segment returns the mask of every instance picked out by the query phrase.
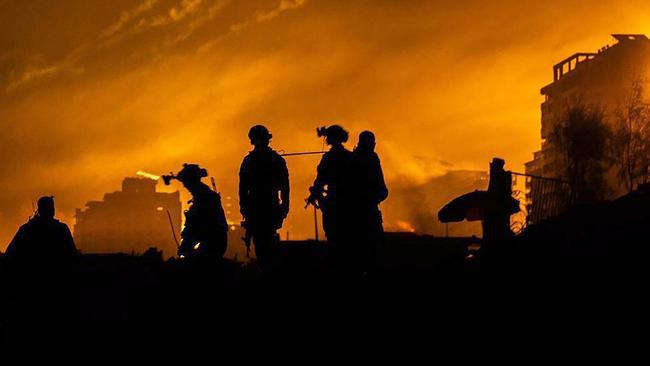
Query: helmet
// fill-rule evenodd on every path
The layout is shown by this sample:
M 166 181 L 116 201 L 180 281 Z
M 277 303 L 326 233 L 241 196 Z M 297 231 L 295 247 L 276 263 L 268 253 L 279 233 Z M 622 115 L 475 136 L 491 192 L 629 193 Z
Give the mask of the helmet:
M 256 125 L 252 127 L 251 127 L 249 131 L 248 136 L 251 141 L 266 141 L 271 140 L 272 136 L 269 131 L 265 126 L 261 125 Z
M 374 133 L 366 130 L 360 133 L 357 147 L 363 150 L 374 150 L 376 144 L 375 137 Z
M 54 203 L 54 196 L 43 196 L 38 199 L 37 206 L 37 212 L 38 216 L 45 217 L 54 217 L 55 208 Z
M 349 137 L 349 133 L 342 127 L 338 125 L 332 125 L 328 127 L 323 127 L 317 128 L 317 135 L 320 137 L 325 136 L 328 143 L 331 144 L 342 143 L 347 142 Z
M 361 132 L 359 136 L 359 142 L 365 144 L 375 144 L 375 136 L 373 132 L 367 130 L 362 132 Z
M 201 167 L 197 164 L 192 164 L 184 163 L 182 169 L 175 175 L 172 174 L 163 176 L 164 183 L 169 186 L 171 179 L 176 179 L 184 183 L 189 182 L 194 182 L 199 181 L 203 178 L 208 176 L 207 170 Z
M 177 175 L 177 179 L 181 181 L 186 181 L 199 180 L 204 177 L 207 177 L 207 170 L 201 167 L 197 164 L 191 164 L 185 163 L 182 168 Z

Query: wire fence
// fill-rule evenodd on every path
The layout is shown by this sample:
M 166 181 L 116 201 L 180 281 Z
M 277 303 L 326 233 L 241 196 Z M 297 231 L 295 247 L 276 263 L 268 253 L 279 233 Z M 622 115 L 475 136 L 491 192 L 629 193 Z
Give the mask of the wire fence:
M 515 219 L 518 227 L 514 228 L 515 232 L 520 231 L 527 226 L 536 223 L 549 217 L 556 216 L 564 212 L 571 205 L 572 197 L 569 183 L 560 179 L 539 176 L 521 173 L 512 172 L 513 176 L 519 176 L 525 178 L 525 192 L 519 191 L 513 191 L 513 196 L 521 202 L 526 202 L 522 205 L 521 216 L 518 223 Z

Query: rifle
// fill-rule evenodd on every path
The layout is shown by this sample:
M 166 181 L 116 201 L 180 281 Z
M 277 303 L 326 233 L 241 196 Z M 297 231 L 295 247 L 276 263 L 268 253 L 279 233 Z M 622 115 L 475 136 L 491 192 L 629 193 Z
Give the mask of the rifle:
M 305 200 L 305 210 L 309 205 L 313 205 L 316 209 L 321 209 L 324 198 L 324 192 L 318 190 L 314 187 L 310 187 L 309 190 L 310 190 L 310 194 Z

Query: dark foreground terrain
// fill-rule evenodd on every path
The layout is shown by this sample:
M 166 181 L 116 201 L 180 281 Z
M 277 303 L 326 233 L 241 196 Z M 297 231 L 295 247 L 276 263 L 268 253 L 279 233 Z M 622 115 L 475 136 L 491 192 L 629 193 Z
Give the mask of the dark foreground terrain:
M 164 261 L 159 253 L 152 252 L 142 256 L 122 255 L 81 255 L 77 262 L 63 269 L 52 263 L 48 268 L 15 268 L 4 263 L 0 268 L 2 299 L 0 306 L 0 343 L 7 345 L 62 343 L 76 346 L 113 347 L 118 344 L 136 348 L 220 339 L 220 345 L 254 342 L 307 340 L 311 334 L 333 329 L 341 337 L 352 336 L 351 329 L 357 326 L 371 332 L 378 327 L 385 331 L 390 324 L 418 326 L 426 319 L 434 319 L 428 326 L 444 321 L 486 319 L 501 322 L 503 315 L 524 312 L 537 318 L 553 309 L 565 314 L 570 313 L 572 299 L 581 301 L 580 313 L 612 301 L 627 309 L 623 312 L 609 310 L 605 313 L 622 315 L 640 305 L 647 288 L 650 229 L 650 193 L 639 191 L 615 201 L 587 207 L 577 207 L 564 214 L 533 226 L 508 242 L 474 251 L 480 241 L 474 238 L 437 238 L 398 233 L 388 234 L 378 253 L 377 270 L 373 276 L 358 278 L 332 274 L 327 265 L 328 247 L 322 242 L 287 242 L 282 244 L 283 267 L 272 275 L 261 275 L 255 264 L 244 265 L 230 261 L 214 266 L 196 268 L 175 260 Z

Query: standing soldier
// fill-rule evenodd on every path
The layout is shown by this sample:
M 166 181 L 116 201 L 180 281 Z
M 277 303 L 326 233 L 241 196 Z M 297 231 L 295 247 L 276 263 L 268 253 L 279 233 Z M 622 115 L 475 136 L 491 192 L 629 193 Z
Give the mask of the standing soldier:
M 510 216 L 513 211 L 512 203 L 512 177 L 511 173 L 504 170 L 505 160 L 498 158 L 494 158 L 490 164 L 490 172 L 488 190 L 488 195 L 489 199 L 485 209 L 484 218 L 482 223 L 484 242 L 487 246 L 496 243 L 501 243 L 512 235 L 510 228 Z
M 352 218 L 350 210 L 351 205 L 350 166 L 352 153 L 342 145 L 348 140 L 349 135 L 347 131 L 337 124 L 327 127 L 317 128 L 318 137 L 325 136 L 327 144 L 331 146 L 330 150 L 324 154 L 317 168 L 317 176 L 310 190 L 310 195 L 307 199 L 307 204 L 311 204 L 320 209 L 323 216 L 323 227 L 335 261 L 345 269 L 350 266 L 350 255 L 344 255 L 347 248 L 346 242 L 351 241 L 354 228 L 351 222 Z
M 352 172 L 354 195 L 354 212 L 358 222 L 358 228 L 354 245 L 359 264 L 360 272 L 367 274 L 374 268 L 377 246 L 381 243 L 383 235 L 383 222 L 379 204 L 388 197 L 388 190 L 386 186 L 379 157 L 374 150 L 376 145 L 374 133 L 364 130 L 359 136 L 359 141 L 352 155 Z
M 171 179 L 179 180 L 188 190 L 192 196 L 191 205 L 185 213 L 185 225 L 181 235 L 181 241 L 178 255 L 190 259 L 210 260 L 221 260 L 227 249 L 227 241 L 228 227 L 220 195 L 201 181 L 202 178 L 207 177 L 207 170 L 200 167 L 196 164 L 184 164 L 182 169 L 178 174 L 163 176 L 164 184 L 169 185 Z
M 264 271 L 268 271 L 277 265 L 279 257 L 279 237 L 277 232 L 281 227 L 289 212 L 290 192 L 288 171 L 285 160 L 269 146 L 272 136 L 266 127 L 261 125 L 255 125 L 249 131 L 248 137 L 254 148 L 243 160 L 240 169 L 239 196 L 240 210 L 244 220 L 243 225 L 247 232 L 247 237 L 251 238 L 255 248 L 255 252 L 260 268 Z

